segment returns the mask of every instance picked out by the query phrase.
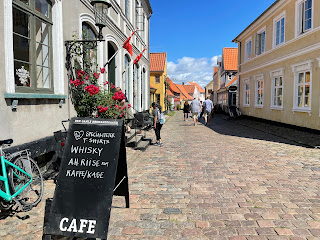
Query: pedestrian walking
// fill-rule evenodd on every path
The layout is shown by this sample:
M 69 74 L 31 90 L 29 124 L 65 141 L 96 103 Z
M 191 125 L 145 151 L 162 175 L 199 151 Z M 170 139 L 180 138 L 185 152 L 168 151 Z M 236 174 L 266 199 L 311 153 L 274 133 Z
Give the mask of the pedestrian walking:
M 161 147 L 163 146 L 163 143 L 161 141 L 161 137 L 160 132 L 163 124 L 160 123 L 160 116 L 162 112 L 161 111 L 161 106 L 154 102 L 153 102 L 151 106 L 152 106 L 153 110 L 152 109 L 152 114 L 154 118 L 154 123 L 153 127 L 155 131 L 156 138 L 156 142 L 157 143 L 153 144 Z
M 187 100 L 184 104 L 183 113 L 184 111 L 184 120 L 185 122 L 187 118 L 188 120 L 188 115 L 190 111 L 190 106 Z
M 191 103 L 191 108 L 192 116 L 194 121 L 194 125 L 195 127 L 198 120 L 198 117 L 201 110 L 200 104 L 199 99 L 198 101 L 195 97 L 194 99 Z
M 201 102 L 199 97 L 198 100 L 199 102 L 200 100 L 200 109 L 198 118 L 199 120 L 202 116 L 203 111 L 202 104 L 203 106 L 202 100 Z
M 205 120 L 205 124 L 206 126 L 209 122 L 210 123 L 211 118 L 211 114 L 213 110 L 213 102 L 210 100 L 209 95 L 205 101 L 204 100 L 203 107 L 204 112 L 203 115 Z

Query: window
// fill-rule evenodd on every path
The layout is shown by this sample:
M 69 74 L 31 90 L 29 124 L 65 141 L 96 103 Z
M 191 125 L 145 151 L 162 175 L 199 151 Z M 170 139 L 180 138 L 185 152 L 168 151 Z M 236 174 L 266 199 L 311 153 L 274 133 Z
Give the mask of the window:
M 160 75 L 155 75 L 155 83 L 160 83 Z
M 160 94 L 155 94 L 156 98 L 156 103 L 160 104 Z
M 255 106 L 257 107 L 261 107 L 263 106 L 263 102 L 264 82 L 263 75 L 259 75 L 255 77 Z
M 279 46 L 285 42 L 285 19 L 286 13 L 285 11 L 283 12 L 273 20 L 273 47 Z
M 249 60 L 251 58 L 252 46 L 252 38 L 251 38 L 247 40 L 245 44 L 245 61 Z
M 300 35 L 311 29 L 312 29 L 313 1 L 311 0 L 299 0 L 297 1 L 296 2 L 296 26 L 297 30 L 296 32 L 296 36 Z
M 124 57 L 125 62 L 125 64 L 124 62 L 125 68 L 126 70 L 124 74 L 125 74 L 125 92 L 126 96 L 129 101 L 131 100 L 130 87 L 131 87 L 130 84 L 130 68 L 129 70 L 130 63 L 130 59 L 128 55 L 125 55 L 125 59 Z
M 250 104 L 250 84 L 249 80 L 246 80 L 244 83 L 244 106 L 249 106 Z
M 256 35 L 256 55 L 260 55 L 260 54 L 265 52 L 265 47 L 266 31 L 266 27 L 263 28 L 263 29 L 259 31 Z
M 98 63 L 97 56 L 97 48 L 93 49 L 87 49 L 84 51 L 83 58 L 85 61 L 82 63 L 86 66 L 82 66 L 85 70 L 90 69 L 94 71 L 97 71 L 97 61 Z M 97 36 L 95 32 L 91 26 L 88 23 L 84 22 L 82 24 L 82 39 L 85 40 L 94 40 L 98 37 Z
M 276 70 L 270 72 L 271 82 L 271 109 L 283 109 L 283 92 L 284 68 Z
M 311 75 L 309 71 L 305 72 L 300 72 L 298 76 L 297 93 L 298 93 L 297 100 L 297 107 L 305 108 L 309 108 L 310 104 L 310 85 Z
M 138 23 L 139 9 L 139 7 L 138 9 L 139 5 L 138 1 L 135 1 L 135 24 L 136 28 L 139 28 Z
M 146 34 L 145 25 L 145 15 L 144 12 L 142 18 L 143 16 L 143 30 L 142 28 L 143 34 L 142 33 L 143 36 L 144 41 L 145 39 L 145 32 Z
M 305 111 L 311 113 L 311 104 L 312 82 L 312 66 L 313 60 L 310 60 L 305 62 L 293 65 L 292 64 L 292 68 L 294 73 L 294 99 L 293 110 L 296 111 Z
M 53 91 L 52 71 L 52 47 L 51 36 L 52 32 L 51 7 L 51 2 L 47 0 L 41 0 L 29 1 L 25 0 L 23 1 L 13 1 L 13 46 L 14 58 L 15 82 L 16 90 L 22 92 L 38 91 L 51 92 Z
M 130 4 L 129 0 L 125 0 L 125 15 L 128 20 L 130 17 Z

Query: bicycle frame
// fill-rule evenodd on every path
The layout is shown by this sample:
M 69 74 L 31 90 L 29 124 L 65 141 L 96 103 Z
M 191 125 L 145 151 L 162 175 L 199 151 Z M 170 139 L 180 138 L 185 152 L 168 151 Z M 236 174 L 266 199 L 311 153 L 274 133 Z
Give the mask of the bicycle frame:
M 5 192 L 0 189 L 0 197 L 8 201 L 10 201 L 12 200 L 24 190 L 32 181 L 32 177 L 26 172 L 17 166 L 5 159 L 3 155 L 1 156 L 0 157 L 1 160 L 2 176 L 0 176 L 0 181 L 3 181 L 4 183 L 5 188 Z M 26 176 L 31 179 L 25 184 L 21 187 L 19 186 L 16 190 L 16 192 L 12 195 L 11 195 L 9 187 L 8 175 L 7 174 L 7 170 L 6 166 L 9 165 L 26 175 Z M 22 179 L 16 174 L 13 170 L 13 173 L 17 178 Z

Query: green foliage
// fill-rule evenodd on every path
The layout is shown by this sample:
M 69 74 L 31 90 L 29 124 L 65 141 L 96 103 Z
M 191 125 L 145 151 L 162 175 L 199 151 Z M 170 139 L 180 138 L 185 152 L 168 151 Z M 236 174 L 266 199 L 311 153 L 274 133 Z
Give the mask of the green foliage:
M 181 105 L 179 103 L 177 106 L 177 110 L 181 110 Z
M 166 105 L 166 110 L 171 110 L 172 106 L 172 104 L 167 96 L 164 98 L 165 107 Z

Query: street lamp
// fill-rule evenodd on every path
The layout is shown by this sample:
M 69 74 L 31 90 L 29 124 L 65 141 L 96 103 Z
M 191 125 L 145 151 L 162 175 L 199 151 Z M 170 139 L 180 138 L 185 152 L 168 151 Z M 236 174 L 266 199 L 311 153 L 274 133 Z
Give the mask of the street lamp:
M 99 33 L 97 39 L 98 41 L 102 41 L 103 37 L 102 33 L 102 29 L 106 26 L 107 26 L 107 16 L 109 7 L 111 7 L 111 5 L 110 0 L 92 0 L 91 3 L 94 9 L 95 21 L 96 22 L 95 24 L 99 29 Z
M 98 43 L 103 41 L 102 29 L 107 26 L 107 19 L 108 9 L 112 6 L 109 0 L 92 0 L 90 2 L 94 9 L 95 20 L 95 24 L 99 29 L 98 36 L 94 39 L 75 40 L 71 40 L 65 41 L 66 51 L 66 66 L 68 73 L 68 79 L 74 79 L 74 75 L 73 73 L 74 67 L 72 66 L 73 60 L 73 56 L 80 56 L 86 54 L 88 50 L 92 50 L 97 48 Z

